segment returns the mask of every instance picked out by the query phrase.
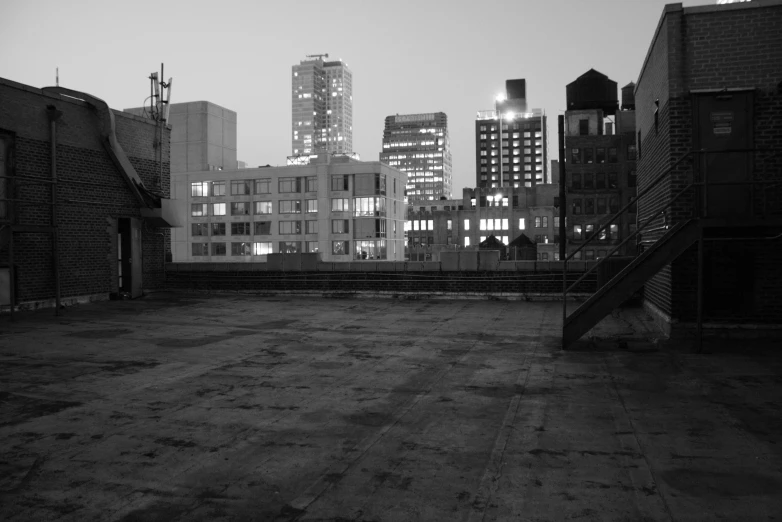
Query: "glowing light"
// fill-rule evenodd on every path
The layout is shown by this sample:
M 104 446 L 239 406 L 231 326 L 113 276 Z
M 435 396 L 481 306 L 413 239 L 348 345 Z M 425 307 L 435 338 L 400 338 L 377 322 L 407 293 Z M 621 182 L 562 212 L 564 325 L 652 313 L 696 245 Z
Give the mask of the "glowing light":
M 514 113 L 510 112 L 506 114 L 505 113 L 505 118 L 508 122 L 509 121 L 513 120 L 514 116 L 515 116 Z
M 506 98 L 505 94 L 501 93 L 497 95 L 495 99 L 498 102 L 503 102 L 507 99 Z

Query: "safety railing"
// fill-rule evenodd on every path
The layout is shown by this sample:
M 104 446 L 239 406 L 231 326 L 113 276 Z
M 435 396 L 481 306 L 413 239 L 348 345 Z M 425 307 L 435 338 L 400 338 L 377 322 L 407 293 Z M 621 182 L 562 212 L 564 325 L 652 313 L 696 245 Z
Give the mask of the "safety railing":
M 563 302 L 562 317 L 564 326 L 567 316 L 567 294 L 589 275 L 600 267 L 625 245 L 662 216 L 664 217 L 664 224 L 651 230 L 655 232 L 666 231 L 670 226 L 665 217 L 667 210 L 687 193 L 696 189 L 697 204 L 693 207 L 696 213 L 693 217 L 707 217 L 708 192 L 706 188 L 718 186 L 727 186 L 746 185 L 750 187 L 750 213 L 755 216 L 756 187 L 760 186 L 763 191 L 763 209 L 762 216 L 768 216 L 768 189 L 782 186 L 779 178 L 772 180 L 750 180 L 719 182 L 710 182 L 708 178 L 708 168 L 698 172 L 702 177 L 698 180 L 694 180 L 694 170 L 690 166 L 689 173 L 689 182 L 625 238 L 594 265 L 582 274 L 576 281 L 569 285 L 567 277 L 568 262 L 596 239 L 632 207 L 637 206 L 639 201 L 666 179 L 687 160 L 697 156 L 709 154 L 750 153 L 770 153 L 771 158 L 782 155 L 782 149 L 770 148 L 755 148 L 751 149 L 699 150 L 687 152 L 661 173 L 622 208 L 614 214 L 587 239 L 563 259 Z M 567 239 L 566 235 L 560 239 L 567 247 Z M 659 238 L 645 241 L 654 244 Z

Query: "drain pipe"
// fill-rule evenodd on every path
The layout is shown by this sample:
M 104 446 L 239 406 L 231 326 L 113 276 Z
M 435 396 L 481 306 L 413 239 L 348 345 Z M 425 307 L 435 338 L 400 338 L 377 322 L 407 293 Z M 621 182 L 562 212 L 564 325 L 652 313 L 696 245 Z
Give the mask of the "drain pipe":
M 51 215 L 52 259 L 55 287 L 55 310 L 56 316 L 61 315 L 60 309 L 61 305 L 60 284 L 59 258 L 58 241 L 57 212 L 57 187 L 58 181 L 56 155 L 56 122 L 62 115 L 62 111 L 57 110 L 55 106 L 49 105 L 47 108 L 47 114 L 50 124 L 51 164 Z

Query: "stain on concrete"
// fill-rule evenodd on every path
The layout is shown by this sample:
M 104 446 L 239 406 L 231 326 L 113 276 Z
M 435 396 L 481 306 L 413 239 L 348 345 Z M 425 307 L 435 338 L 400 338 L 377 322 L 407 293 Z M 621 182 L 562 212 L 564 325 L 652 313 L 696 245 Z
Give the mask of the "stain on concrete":
M 0 427 L 7 426 L 11 426 L 24 423 L 31 419 L 52 415 L 60 412 L 66 409 L 79 406 L 83 403 L 78 402 L 37 398 L 8 392 L 0 392 Z
M 671 487 L 683 494 L 695 497 L 708 497 L 716 495 L 727 497 L 734 497 L 776 495 L 782 490 L 782 482 L 777 478 L 762 474 L 756 474 L 739 471 L 727 473 L 695 468 L 677 468 L 661 471 L 658 476 Z
M 133 330 L 117 328 L 111 329 L 103 329 L 85 330 L 64 334 L 68 337 L 73 337 L 85 339 L 110 339 L 125 335 L 132 333 Z

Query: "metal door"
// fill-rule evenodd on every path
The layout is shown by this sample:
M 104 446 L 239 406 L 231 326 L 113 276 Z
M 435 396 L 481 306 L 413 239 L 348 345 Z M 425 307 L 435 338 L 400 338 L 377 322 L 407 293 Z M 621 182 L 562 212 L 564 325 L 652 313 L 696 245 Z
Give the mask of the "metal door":
M 752 91 L 723 92 L 697 93 L 693 96 L 694 118 L 693 132 L 694 151 L 748 150 L 753 148 L 753 138 Z M 751 188 L 748 184 L 720 185 L 708 185 L 714 183 L 744 182 L 751 180 L 752 152 L 720 152 L 700 153 L 697 161 L 698 179 L 707 183 L 701 192 L 701 216 L 712 218 L 751 218 Z
M 136 218 L 131 218 L 131 254 L 130 258 L 131 262 L 131 298 L 141 297 L 142 293 L 142 256 L 141 233 L 141 220 Z

